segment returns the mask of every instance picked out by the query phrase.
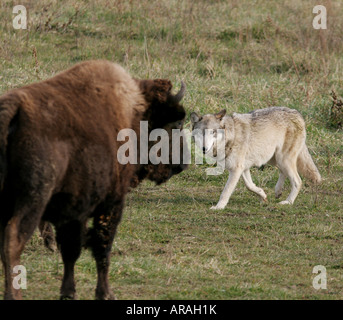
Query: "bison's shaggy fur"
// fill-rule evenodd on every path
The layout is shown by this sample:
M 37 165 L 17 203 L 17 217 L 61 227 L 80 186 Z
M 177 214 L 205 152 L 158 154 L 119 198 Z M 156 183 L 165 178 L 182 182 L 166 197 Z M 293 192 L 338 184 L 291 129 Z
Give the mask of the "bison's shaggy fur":
M 84 244 L 91 248 L 97 265 L 98 279 L 96 291 L 96 299 L 112 298 L 108 283 L 109 256 L 116 229 L 121 218 L 126 193 L 145 178 L 161 183 L 185 169 L 185 165 L 120 164 L 117 159 L 117 150 L 123 142 L 117 142 L 117 134 L 121 129 L 132 128 L 139 134 L 140 120 L 149 120 L 149 130 L 160 128 L 172 129 L 178 127 L 185 116 L 185 111 L 179 103 L 180 97 L 171 95 L 172 84 L 167 80 L 139 80 L 131 78 L 120 66 L 106 61 L 88 61 L 77 65 L 48 80 L 15 89 L 0 97 L 0 250 L 5 273 L 5 299 L 21 298 L 20 291 L 13 288 L 13 267 L 20 264 L 20 256 L 27 241 L 41 221 L 51 222 L 56 228 L 56 238 L 64 263 L 64 275 L 61 290 L 61 298 L 75 298 L 74 266 Z M 92 229 L 86 230 L 87 222 L 91 217 L 93 221 Z

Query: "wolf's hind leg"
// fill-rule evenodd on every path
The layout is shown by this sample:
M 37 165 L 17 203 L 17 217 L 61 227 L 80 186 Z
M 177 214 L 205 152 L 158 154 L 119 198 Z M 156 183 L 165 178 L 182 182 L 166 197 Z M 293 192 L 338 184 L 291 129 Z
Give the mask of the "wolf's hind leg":
M 288 197 L 285 201 L 280 202 L 280 204 L 293 204 L 300 190 L 302 183 L 301 179 L 297 171 L 296 161 L 286 160 L 285 160 L 281 169 L 285 175 L 289 178 L 291 186 L 291 191 Z
M 286 177 L 281 171 L 280 169 L 279 173 L 279 177 L 275 187 L 275 197 L 278 199 L 282 194 L 282 192 L 284 184 Z
M 259 197 L 260 196 L 262 201 L 266 201 L 267 199 L 267 197 L 264 191 L 260 188 L 256 186 L 252 180 L 251 176 L 250 171 L 248 168 L 247 170 L 243 171 L 242 175 L 244 182 L 249 191 L 256 193 Z

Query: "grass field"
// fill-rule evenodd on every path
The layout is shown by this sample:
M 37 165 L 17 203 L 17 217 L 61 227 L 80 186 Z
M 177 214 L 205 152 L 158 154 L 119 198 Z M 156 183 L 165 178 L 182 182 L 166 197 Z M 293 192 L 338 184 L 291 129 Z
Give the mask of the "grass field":
M 328 13 L 328 30 L 315 30 L 312 26 L 314 1 L 250 1 L 246 0 L 218 1 L 153 0 L 109 1 L 104 0 L 24 1 L 2 0 L 0 4 L 0 94 L 19 86 L 50 77 L 75 63 L 89 59 L 104 58 L 119 63 L 134 76 L 140 78 L 169 78 L 178 89 L 182 78 L 188 87 L 183 106 L 187 109 L 186 127 L 190 128 L 189 114 L 193 111 L 204 113 L 215 112 L 225 108 L 228 113 L 243 112 L 274 105 L 281 105 L 300 110 L 307 123 L 307 144 L 324 180 L 316 190 L 306 180 L 294 206 L 278 206 L 273 194 L 277 176 L 277 169 L 267 166 L 263 170 L 253 169 L 252 176 L 257 185 L 264 189 L 270 200 L 264 205 L 240 182 L 225 210 L 209 211 L 210 207 L 217 202 L 228 175 L 206 176 L 205 169 L 208 165 L 191 165 L 190 169 L 173 178 L 165 185 L 158 187 L 147 181 L 128 195 L 124 216 L 114 243 L 110 275 L 111 286 L 118 299 L 341 299 L 343 295 L 343 131 L 333 123 L 331 89 L 343 96 L 343 5 L 341 1 L 323 1 Z M 49 252 L 43 247 L 42 240 L 36 232 L 26 248 L 21 261 L 28 271 L 27 290 L 23 291 L 23 299 L 58 299 L 63 267 L 59 254 Z M 76 278 L 79 299 L 93 299 L 96 281 L 95 265 L 89 251 L 84 251 L 77 263 Z M 15 4 L 24 4 L 28 11 L 28 30 L 14 30 L 12 9 Z M 312 285 L 313 267 L 321 264 L 327 269 L 327 289 L 315 290 Z M 3 275 L 1 271 L 0 297 L 3 293 Z M 286 187 L 282 200 L 289 191 Z

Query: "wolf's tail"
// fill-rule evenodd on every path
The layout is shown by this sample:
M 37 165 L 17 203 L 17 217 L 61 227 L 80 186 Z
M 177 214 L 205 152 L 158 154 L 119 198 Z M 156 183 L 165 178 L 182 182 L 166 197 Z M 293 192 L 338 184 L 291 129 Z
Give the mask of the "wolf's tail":
M 5 179 L 7 172 L 7 146 L 11 120 L 14 118 L 17 113 L 18 109 L 18 105 L 14 103 L 8 103 L 0 100 L 0 191 L 2 191 L 4 185 Z
M 320 174 L 315 164 L 314 163 L 306 145 L 304 145 L 298 157 L 297 162 L 297 168 L 300 174 L 302 174 L 305 178 L 310 179 L 313 183 L 318 184 L 322 181 L 321 175 Z

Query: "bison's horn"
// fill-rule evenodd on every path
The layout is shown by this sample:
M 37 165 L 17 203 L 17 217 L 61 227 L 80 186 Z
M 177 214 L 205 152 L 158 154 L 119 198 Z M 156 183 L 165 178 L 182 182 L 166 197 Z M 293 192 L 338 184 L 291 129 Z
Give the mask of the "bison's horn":
M 184 96 L 186 88 L 186 86 L 184 82 L 182 80 L 181 83 L 181 87 L 179 91 L 174 97 L 175 102 L 180 102 Z

